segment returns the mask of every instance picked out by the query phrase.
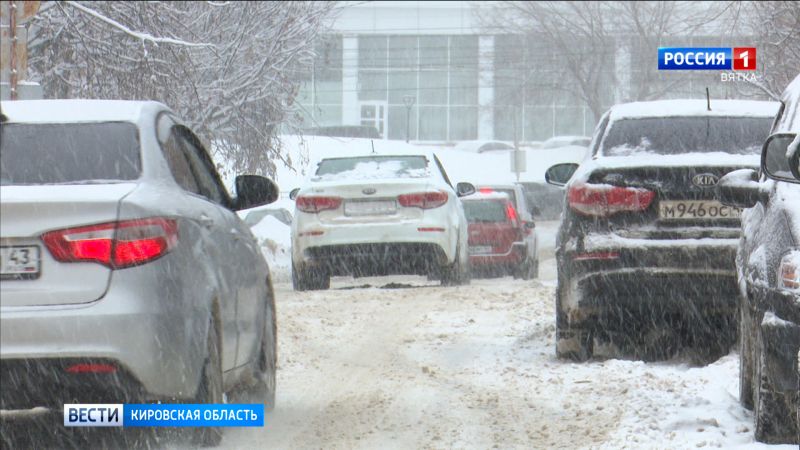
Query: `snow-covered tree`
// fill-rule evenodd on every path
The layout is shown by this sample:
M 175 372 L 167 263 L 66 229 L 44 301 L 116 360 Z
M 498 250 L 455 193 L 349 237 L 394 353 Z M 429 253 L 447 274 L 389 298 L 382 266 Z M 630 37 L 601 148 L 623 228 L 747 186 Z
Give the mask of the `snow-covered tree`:
M 231 162 L 235 170 L 274 176 L 277 159 L 291 165 L 276 138 L 279 126 L 295 124 L 299 118 L 294 105 L 302 72 L 310 70 L 314 43 L 333 7 L 333 2 L 234 1 L 156 2 L 91 2 L 64 1 L 46 3 L 32 23 L 29 56 L 31 79 L 41 82 L 47 98 L 95 98 L 156 100 L 167 104 L 197 132 L 200 138 Z

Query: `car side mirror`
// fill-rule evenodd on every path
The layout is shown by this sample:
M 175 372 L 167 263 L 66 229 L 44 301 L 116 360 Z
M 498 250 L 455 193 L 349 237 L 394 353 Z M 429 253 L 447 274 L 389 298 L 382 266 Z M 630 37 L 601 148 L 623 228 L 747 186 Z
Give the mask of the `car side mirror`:
M 729 173 L 722 177 L 719 181 L 716 188 L 716 195 L 719 201 L 728 206 L 743 208 L 751 208 L 757 204 L 761 196 L 761 185 L 758 180 L 758 172 L 752 169 L 740 169 Z
M 289 198 L 294 201 L 297 197 L 300 190 L 300 188 L 295 188 L 291 190 L 289 194 Z
M 545 174 L 545 179 L 547 183 L 558 186 L 565 186 L 577 169 L 579 165 L 574 163 L 562 163 L 550 167 Z
M 463 197 L 474 194 L 476 192 L 476 188 L 473 184 L 466 182 L 461 182 L 456 184 L 456 192 L 458 197 Z
M 524 227 L 527 229 L 535 229 L 535 222 L 531 221 L 527 221 L 525 222 L 524 223 Z
M 235 182 L 237 196 L 235 200 L 235 210 L 241 210 L 272 203 L 279 197 L 279 188 L 273 181 L 265 177 L 254 175 L 241 175 L 236 177 Z

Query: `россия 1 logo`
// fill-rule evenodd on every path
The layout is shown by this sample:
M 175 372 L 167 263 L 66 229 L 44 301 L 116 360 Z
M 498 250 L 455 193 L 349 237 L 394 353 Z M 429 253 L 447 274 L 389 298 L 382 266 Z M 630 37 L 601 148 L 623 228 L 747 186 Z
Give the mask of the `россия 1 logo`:
M 749 71 L 756 70 L 756 47 L 701 47 L 697 48 L 681 47 L 659 47 L 658 52 L 658 70 L 733 70 L 738 71 L 742 70 Z

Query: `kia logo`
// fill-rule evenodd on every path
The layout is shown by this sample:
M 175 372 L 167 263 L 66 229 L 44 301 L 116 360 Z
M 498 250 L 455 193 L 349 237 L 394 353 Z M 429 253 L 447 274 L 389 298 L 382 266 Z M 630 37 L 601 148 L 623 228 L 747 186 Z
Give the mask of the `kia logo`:
M 362 189 L 362 193 L 366 195 L 371 195 L 376 193 L 376 189 L 374 188 L 364 188 L 366 189 Z
M 692 181 L 695 186 L 703 188 L 715 186 L 718 183 L 719 179 L 717 176 L 709 173 L 701 173 L 703 174 L 698 174 L 693 177 Z

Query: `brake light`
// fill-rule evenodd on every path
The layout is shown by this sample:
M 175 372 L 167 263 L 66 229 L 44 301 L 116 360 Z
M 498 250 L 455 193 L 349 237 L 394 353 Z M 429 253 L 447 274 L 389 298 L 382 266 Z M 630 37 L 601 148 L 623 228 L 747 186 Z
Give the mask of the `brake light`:
M 42 234 L 42 239 L 54 259 L 61 262 L 96 262 L 114 269 L 119 269 L 142 264 L 161 257 L 176 246 L 178 238 L 178 226 L 176 220 L 161 218 L 148 218 L 106 223 L 53 231 Z
M 601 260 L 612 260 L 619 259 L 620 255 L 619 252 L 592 252 L 588 253 L 583 253 L 573 255 L 573 261 Z
M 507 203 L 506 206 L 506 216 L 509 221 L 513 223 L 517 223 L 518 217 L 517 213 L 515 209 L 511 203 Z
M 296 200 L 297 209 L 303 212 L 310 213 L 318 213 L 327 210 L 338 209 L 342 202 L 341 197 L 319 196 L 299 196 Z
M 101 363 L 77 363 L 79 364 L 74 364 L 66 368 L 66 372 L 74 374 L 79 373 L 112 373 L 116 372 L 116 368 L 114 365 Z
M 480 188 L 479 191 L 480 193 L 485 194 L 489 194 L 494 192 L 495 191 L 491 188 Z
M 398 203 L 404 207 L 417 207 L 423 209 L 431 209 L 439 207 L 445 204 L 448 200 L 448 194 L 443 191 L 435 191 L 431 192 L 427 192 L 398 195 Z
M 571 208 L 577 212 L 584 215 L 605 217 L 620 212 L 626 212 L 643 211 L 647 209 L 655 197 L 655 192 L 643 188 L 621 187 L 606 185 L 581 184 L 570 188 L 568 194 L 568 202 Z

